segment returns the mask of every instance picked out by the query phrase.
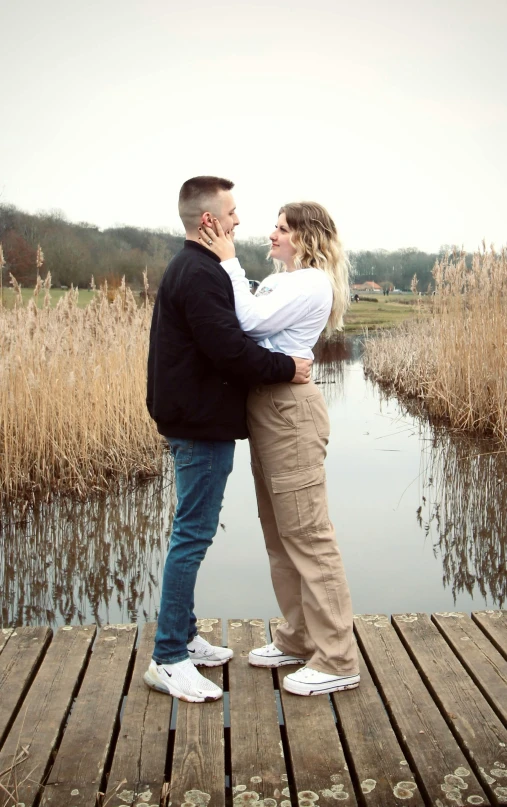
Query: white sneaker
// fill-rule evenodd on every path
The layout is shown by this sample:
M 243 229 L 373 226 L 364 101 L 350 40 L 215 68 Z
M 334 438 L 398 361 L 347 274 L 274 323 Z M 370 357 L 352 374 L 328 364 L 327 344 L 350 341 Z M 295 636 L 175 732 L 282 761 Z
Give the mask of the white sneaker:
M 322 673 L 306 666 L 299 670 L 284 677 L 283 684 L 284 689 L 294 694 L 307 696 L 330 693 L 338 691 L 356 688 L 359 684 L 361 675 L 357 674 L 346 676 L 340 676 Z
M 152 660 L 148 669 L 144 676 L 145 683 L 151 688 L 185 701 L 198 703 L 217 700 L 222 697 L 222 689 L 200 674 L 189 658 L 174 664 L 158 664 Z
M 249 653 L 249 662 L 251 666 L 270 667 L 277 667 L 290 664 L 304 664 L 307 659 L 292 656 L 285 653 L 277 648 L 273 642 L 262 647 L 254 649 Z
M 187 646 L 189 654 L 189 658 L 194 665 L 199 666 L 204 666 L 213 667 L 222 665 L 228 662 L 233 656 L 233 650 L 226 648 L 211 645 L 208 641 L 197 634 L 192 641 Z

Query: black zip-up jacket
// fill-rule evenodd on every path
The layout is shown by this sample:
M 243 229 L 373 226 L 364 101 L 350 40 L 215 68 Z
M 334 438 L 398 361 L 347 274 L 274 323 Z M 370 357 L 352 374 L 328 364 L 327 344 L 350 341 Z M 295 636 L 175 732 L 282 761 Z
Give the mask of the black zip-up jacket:
M 147 404 L 151 417 L 156 421 L 159 432 L 168 437 L 210 440 L 231 440 L 247 438 L 246 413 L 246 398 L 249 386 L 261 383 L 267 384 L 290 381 L 296 372 L 293 358 L 261 348 L 241 330 L 235 311 L 233 287 L 230 279 L 216 255 L 196 242 L 186 240 L 183 248 L 170 262 L 161 282 L 154 307 L 149 346 Z

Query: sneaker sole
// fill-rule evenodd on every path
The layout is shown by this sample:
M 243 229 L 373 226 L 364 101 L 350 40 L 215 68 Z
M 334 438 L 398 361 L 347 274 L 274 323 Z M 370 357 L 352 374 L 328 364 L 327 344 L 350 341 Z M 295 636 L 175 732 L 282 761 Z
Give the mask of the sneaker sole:
M 248 659 L 250 665 L 258 667 L 274 668 L 292 664 L 306 664 L 308 660 L 306 659 L 292 658 L 279 660 L 275 658 L 264 658 L 250 655 Z
M 164 686 L 153 680 L 150 676 L 148 672 L 146 672 L 143 677 L 144 682 L 149 688 L 167 695 L 169 695 L 185 702 L 196 703 L 210 702 L 218 700 L 222 697 L 222 693 L 216 696 L 208 696 L 204 697 L 190 696 L 180 692 L 176 687 L 170 687 Z
M 209 667 L 215 667 L 222 666 L 232 660 L 232 656 L 222 660 L 214 660 L 202 659 L 196 660 L 189 658 L 196 667 L 202 666 Z
M 358 687 L 360 682 L 359 680 L 353 680 L 348 683 L 345 683 L 337 685 L 330 685 L 327 687 L 323 686 L 317 689 L 311 689 L 309 685 L 304 685 L 291 682 L 289 681 L 286 685 L 286 679 L 284 679 L 283 684 L 284 689 L 292 694 L 304 696 L 314 696 L 324 694 L 330 694 L 334 692 L 343 691 L 353 689 Z

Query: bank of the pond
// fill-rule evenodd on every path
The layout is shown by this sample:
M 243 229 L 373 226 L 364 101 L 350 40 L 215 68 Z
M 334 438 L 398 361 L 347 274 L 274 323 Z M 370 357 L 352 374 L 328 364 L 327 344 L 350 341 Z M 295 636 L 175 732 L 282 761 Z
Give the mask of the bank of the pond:
M 507 307 L 507 249 L 498 254 L 491 250 L 474 254 L 471 267 L 467 266 L 465 256 L 451 256 L 441 261 L 434 269 L 436 291 L 426 316 L 406 323 L 394 331 L 382 334 L 366 345 L 365 368 L 374 379 L 384 385 L 390 385 L 399 394 L 423 401 L 429 415 L 446 420 L 452 428 L 499 439 L 507 447 Z

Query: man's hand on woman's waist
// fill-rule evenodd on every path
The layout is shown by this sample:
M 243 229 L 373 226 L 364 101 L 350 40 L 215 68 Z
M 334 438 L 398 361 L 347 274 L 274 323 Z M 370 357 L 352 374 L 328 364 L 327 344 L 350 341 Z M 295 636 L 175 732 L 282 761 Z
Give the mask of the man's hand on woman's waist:
M 292 357 L 295 363 L 296 371 L 294 376 L 291 381 L 291 383 L 296 383 L 305 384 L 310 382 L 311 378 L 311 368 L 314 360 L 305 359 L 296 357 Z

